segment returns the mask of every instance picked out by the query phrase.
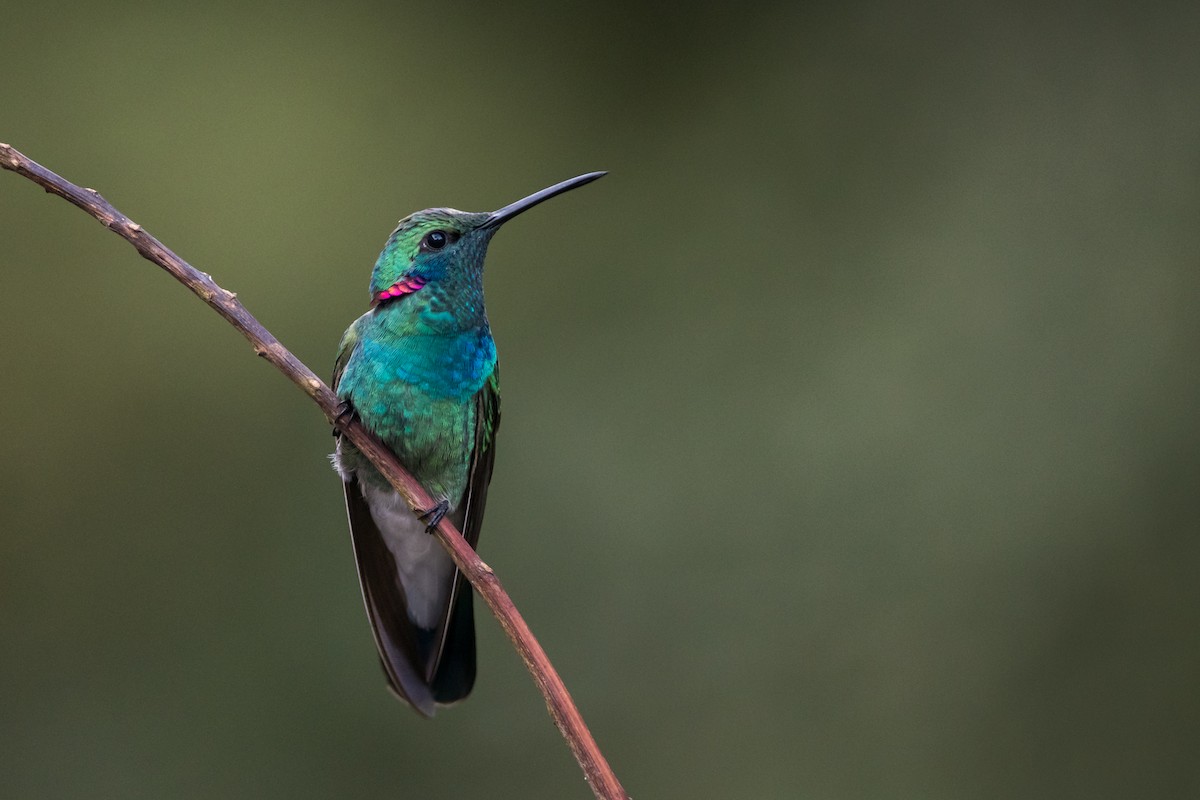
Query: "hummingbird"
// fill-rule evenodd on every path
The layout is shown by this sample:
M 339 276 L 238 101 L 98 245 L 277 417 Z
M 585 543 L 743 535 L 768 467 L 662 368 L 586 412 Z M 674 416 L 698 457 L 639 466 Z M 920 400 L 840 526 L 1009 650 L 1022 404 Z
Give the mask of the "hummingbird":
M 446 208 L 424 209 L 400 220 L 377 259 L 370 279 L 370 309 L 346 330 L 337 353 L 332 384 L 341 402 L 339 421 L 351 414 L 388 446 L 437 503 L 418 515 L 335 426 L 336 452 L 330 457 L 341 478 L 362 595 L 387 683 L 392 693 L 425 717 L 468 696 L 474 684 L 476 664 L 472 593 L 446 551 L 430 533 L 448 515 L 473 549 L 477 546 L 494 459 L 500 409 L 497 353 L 485 310 L 483 287 L 484 262 L 489 242 L 502 224 L 543 201 L 602 177 L 606 172 L 590 172 L 546 188 L 496 211 L 475 213 Z

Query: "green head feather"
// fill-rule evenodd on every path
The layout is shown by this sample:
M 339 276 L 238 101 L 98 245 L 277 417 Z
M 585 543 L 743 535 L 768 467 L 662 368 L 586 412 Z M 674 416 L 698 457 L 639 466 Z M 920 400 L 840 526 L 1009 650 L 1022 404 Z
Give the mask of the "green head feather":
M 558 183 L 490 213 L 474 213 L 445 208 L 434 208 L 417 212 L 401 220 L 390 236 L 375 265 L 370 286 L 372 305 L 402 309 L 401 313 L 389 315 L 394 319 L 393 328 L 402 333 L 414 329 L 441 333 L 487 326 L 483 305 L 482 272 L 488 244 L 498 227 L 505 222 L 548 199 L 601 177 L 604 172 L 593 172 Z
M 389 237 L 376 263 L 370 284 L 371 304 L 390 321 L 388 326 L 397 335 L 419 332 L 446 333 L 486 326 L 483 295 L 482 273 L 488 243 L 496 229 L 483 224 L 489 219 L 489 214 L 464 212 L 438 207 L 417 212 L 402 220 Z
M 424 283 L 452 278 L 462 278 L 481 273 L 487 244 L 496 228 L 481 227 L 488 218 L 488 213 L 474 213 L 445 208 L 435 208 L 416 212 L 401 220 L 389 237 L 376 263 L 371 277 L 370 290 L 372 301 L 378 301 L 385 292 L 410 277 Z

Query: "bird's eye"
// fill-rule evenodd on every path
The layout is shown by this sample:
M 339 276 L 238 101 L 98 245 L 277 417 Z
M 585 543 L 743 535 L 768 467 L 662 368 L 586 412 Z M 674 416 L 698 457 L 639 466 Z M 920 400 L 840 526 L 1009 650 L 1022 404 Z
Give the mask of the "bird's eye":
M 421 243 L 422 249 L 435 251 L 443 249 L 450 241 L 449 235 L 444 230 L 434 230 L 425 235 Z

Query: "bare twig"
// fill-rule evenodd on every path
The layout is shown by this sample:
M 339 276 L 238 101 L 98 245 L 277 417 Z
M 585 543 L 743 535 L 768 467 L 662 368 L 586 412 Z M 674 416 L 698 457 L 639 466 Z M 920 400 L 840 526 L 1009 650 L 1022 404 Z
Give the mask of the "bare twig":
M 331 424 L 339 413 L 337 397 L 325 383 L 287 349 L 249 313 L 235 295 L 216 284 L 209 275 L 195 269 L 91 189 L 76 186 L 6 144 L 0 143 L 0 167 L 16 172 L 79 207 L 133 245 L 147 259 L 166 270 L 241 332 L 259 356 L 267 360 L 317 403 Z M 489 566 L 481 560 L 450 521 L 444 518 L 437 527 L 437 536 L 464 575 L 489 606 L 524 661 L 547 704 L 549 713 L 578 761 L 593 792 L 601 800 L 624 800 L 628 797 L 592 737 L 560 677 Z M 344 434 L 379 469 L 415 511 L 434 506 L 433 500 L 399 462 L 395 455 L 356 420 L 343 423 Z

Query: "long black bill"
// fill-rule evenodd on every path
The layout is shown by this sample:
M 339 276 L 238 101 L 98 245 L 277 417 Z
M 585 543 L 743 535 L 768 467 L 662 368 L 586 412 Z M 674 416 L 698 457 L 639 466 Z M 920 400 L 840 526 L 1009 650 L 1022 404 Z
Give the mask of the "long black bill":
M 575 177 L 546 188 L 491 213 L 481 228 L 493 228 L 542 202 L 567 191 L 584 185 L 600 178 L 607 174 L 605 171 L 597 171 Z

